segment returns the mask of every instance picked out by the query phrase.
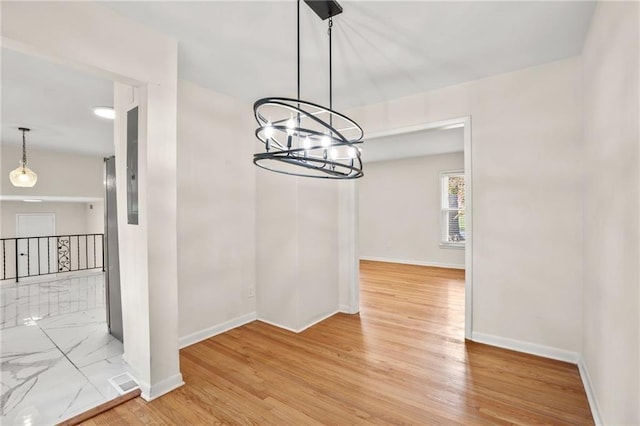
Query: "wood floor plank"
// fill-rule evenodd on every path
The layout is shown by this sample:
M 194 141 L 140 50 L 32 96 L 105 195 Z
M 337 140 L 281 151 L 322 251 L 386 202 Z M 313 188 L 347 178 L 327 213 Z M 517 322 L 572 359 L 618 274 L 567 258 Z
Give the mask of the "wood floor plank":
M 570 364 L 506 350 L 464 340 L 464 271 L 364 261 L 361 265 L 361 313 L 357 315 L 338 314 L 298 334 L 256 321 L 181 350 L 181 368 L 186 385 L 149 403 L 137 398 L 87 421 L 85 425 L 156 424 L 271 424 L 275 425 L 360 424 L 466 424 L 520 425 L 543 424 L 592 425 L 593 421 L 577 367 Z

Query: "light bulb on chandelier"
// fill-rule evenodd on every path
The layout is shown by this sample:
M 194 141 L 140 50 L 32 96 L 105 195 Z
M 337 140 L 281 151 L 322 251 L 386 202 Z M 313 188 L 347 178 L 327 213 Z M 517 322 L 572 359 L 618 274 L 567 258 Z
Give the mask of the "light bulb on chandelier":
M 265 128 L 265 135 L 267 139 L 268 139 L 272 138 L 274 133 L 274 129 L 271 123 L 272 122 L 268 122 L 266 127 Z

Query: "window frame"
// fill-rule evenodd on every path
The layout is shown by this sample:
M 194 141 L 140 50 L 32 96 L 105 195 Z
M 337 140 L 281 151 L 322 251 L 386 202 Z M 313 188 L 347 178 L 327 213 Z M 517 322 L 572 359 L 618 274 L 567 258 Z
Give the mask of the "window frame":
M 448 241 L 449 212 L 462 210 L 466 213 L 466 201 L 464 208 L 453 209 L 448 206 L 448 179 L 451 177 L 461 177 L 464 179 L 465 189 L 467 184 L 464 170 L 448 170 L 440 172 L 440 219 L 441 223 L 440 228 L 440 247 L 450 249 L 465 249 L 466 244 L 466 240 L 453 242 Z

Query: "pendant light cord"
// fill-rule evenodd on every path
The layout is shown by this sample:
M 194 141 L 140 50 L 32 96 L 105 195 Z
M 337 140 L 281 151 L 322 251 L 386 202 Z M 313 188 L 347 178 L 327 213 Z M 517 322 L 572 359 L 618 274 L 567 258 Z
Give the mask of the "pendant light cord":
M 22 149 L 23 153 L 22 158 L 23 168 L 26 167 L 26 160 L 27 162 L 26 153 L 26 143 L 25 132 L 23 129 L 22 134 L 23 132 L 22 139 Z
M 27 163 L 26 148 L 26 141 L 25 132 L 28 130 L 24 129 L 20 129 L 22 130 L 22 165 L 23 169 L 25 168 Z

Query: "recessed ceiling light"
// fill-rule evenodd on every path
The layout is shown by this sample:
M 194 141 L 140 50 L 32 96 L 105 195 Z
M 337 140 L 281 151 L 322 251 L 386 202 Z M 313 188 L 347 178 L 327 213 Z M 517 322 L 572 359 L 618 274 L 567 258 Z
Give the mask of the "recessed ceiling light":
M 26 202 L 33 203 L 38 203 L 44 201 L 41 199 L 25 199 L 22 201 Z
M 114 107 L 107 107 L 104 106 L 100 107 L 94 107 L 93 110 L 94 114 L 100 117 L 113 120 L 114 118 L 115 120 L 115 112 L 113 108 Z

